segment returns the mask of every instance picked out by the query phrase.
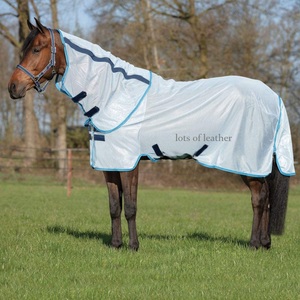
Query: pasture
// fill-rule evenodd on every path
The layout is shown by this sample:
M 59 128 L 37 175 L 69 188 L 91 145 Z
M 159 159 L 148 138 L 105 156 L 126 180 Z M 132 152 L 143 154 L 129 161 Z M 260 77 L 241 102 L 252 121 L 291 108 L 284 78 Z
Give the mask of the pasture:
M 128 250 L 126 244 L 120 251 L 109 248 L 110 236 L 110 221 L 106 187 L 75 187 L 71 197 L 67 199 L 65 187 L 50 182 L 28 181 L 21 182 L 1 180 L 0 185 L 0 299 L 160 299 L 299 299 L 300 291 L 300 187 L 292 188 L 290 194 L 285 235 L 279 237 L 273 236 L 271 250 L 251 251 L 247 246 L 249 240 L 252 215 L 250 196 L 249 192 L 200 192 L 176 189 L 158 189 L 140 188 L 139 193 L 137 223 L 141 249 L 136 253 Z M 123 218 L 124 244 L 129 241 Z

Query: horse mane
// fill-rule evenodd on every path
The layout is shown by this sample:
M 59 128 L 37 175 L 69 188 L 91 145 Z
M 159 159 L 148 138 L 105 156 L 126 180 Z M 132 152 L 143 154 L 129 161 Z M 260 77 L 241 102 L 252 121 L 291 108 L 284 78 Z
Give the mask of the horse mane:
M 21 51 L 22 57 L 23 57 L 26 51 L 29 47 L 36 36 L 37 36 L 39 32 L 36 28 L 32 30 L 31 30 L 30 34 L 27 36 L 22 46 Z

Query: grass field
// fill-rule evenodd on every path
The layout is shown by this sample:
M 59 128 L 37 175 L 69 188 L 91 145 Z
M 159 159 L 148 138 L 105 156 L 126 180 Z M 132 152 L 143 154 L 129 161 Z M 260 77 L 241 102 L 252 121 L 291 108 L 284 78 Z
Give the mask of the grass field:
M 273 237 L 273 248 L 269 251 L 254 251 L 247 248 L 252 218 L 249 193 L 243 192 L 191 192 L 184 190 L 168 190 L 140 189 L 139 196 L 137 221 L 140 241 L 140 250 L 136 253 L 131 252 L 126 246 L 119 250 L 109 248 L 110 236 L 110 223 L 106 188 L 102 187 L 74 188 L 71 199 L 66 197 L 66 191 L 63 186 L 34 182 L 9 182 L 1 181 L 0 186 L 0 299 L 177 299 L 300 299 L 300 188 L 292 188 L 290 195 L 285 236 Z M 123 218 L 124 243 L 128 242 L 127 227 Z

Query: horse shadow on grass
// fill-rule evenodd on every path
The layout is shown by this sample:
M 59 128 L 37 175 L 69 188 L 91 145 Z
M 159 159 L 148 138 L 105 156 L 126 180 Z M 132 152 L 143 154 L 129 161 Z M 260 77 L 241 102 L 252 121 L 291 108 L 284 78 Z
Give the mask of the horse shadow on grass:
M 195 232 L 193 233 L 187 233 L 189 234 L 178 236 L 180 235 L 160 235 L 162 234 L 156 235 L 152 235 L 140 233 L 139 236 L 142 238 L 157 240 L 184 240 L 186 239 L 195 240 L 199 242 L 209 242 L 213 243 L 218 242 L 229 244 L 236 245 L 240 247 L 245 248 L 249 246 L 249 241 L 244 240 L 235 238 L 230 236 L 220 236 L 210 235 L 209 233 L 203 232 Z
M 211 235 L 205 232 L 201 232 L 187 233 L 189 234 L 179 236 L 177 235 L 151 234 L 140 232 L 138 236 L 142 239 L 159 240 L 178 240 L 191 239 L 196 240 L 200 242 L 218 242 L 235 245 L 240 247 L 245 248 L 249 246 L 249 242 L 241 239 L 234 238 L 230 236 L 219 236 Z M 79 239 L 83 239 L 98 240 L 102 242 L 104 246 L 111 247 L 111 235 L 106 233 L 94 231 L 82 231 L 77 229 L 56 225 L 54 226 L 47 226 L 46 230 L 50 233 L 55 234 L 66 234 Z
M 201 241 L 216 242 L 221 242 L 223 243 L 236 245 L 243 248 L 248 247 L 249 247 L 249 241 L 248 241 L 241 239 L 236 238 L 229 236 L 213 236 L 207 233 L 201 232 L 203 233 L 197 233 L 189 234 L 188 237 L 191 238 Z
M 76 229 L 68 227 L 64 227 L 59 225 L 54 225 L 56 226 L 47 226 L 46 230 L 50 233 L 55 234 L 65 234 L 75 237 L 73 238 L 84 239 L 97 240 L 102 241 L 103 245 L 110 246 L 111 238 L 112 237 L 108 234 L 95 231 L 83 231 Z

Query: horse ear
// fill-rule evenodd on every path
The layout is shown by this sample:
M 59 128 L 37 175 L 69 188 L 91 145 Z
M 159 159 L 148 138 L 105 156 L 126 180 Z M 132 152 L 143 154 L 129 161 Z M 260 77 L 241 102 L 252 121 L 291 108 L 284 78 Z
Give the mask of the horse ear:
M 41 24 L 41 23 L 38 19 L 34 18 L 36 22 L 37 28 L 40 32 L 40 33 L 44 34 L 45 32 L 46 27 Z
M 27 22 L 28 27 L 30 30 L 31 31 L 35 28 L 36 28 L 28 19 Z

